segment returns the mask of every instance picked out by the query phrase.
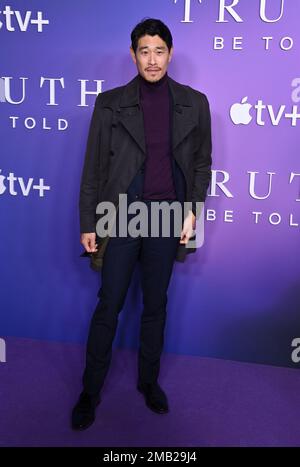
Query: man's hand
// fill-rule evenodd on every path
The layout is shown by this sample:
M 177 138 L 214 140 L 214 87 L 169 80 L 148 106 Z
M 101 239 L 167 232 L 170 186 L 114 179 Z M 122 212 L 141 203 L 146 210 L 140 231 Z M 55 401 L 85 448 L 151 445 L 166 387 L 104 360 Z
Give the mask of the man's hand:
M 96 233 L 82 233 L 81 236 L 81 244 L 83 245 L 87 252 L 96 252 L 98 251 L 97 246 L 98 248 L 98 244 L 96 244 Z
M 181 234 L 180 243 L 183 244 L 187 244 L 191 236 L 193 235 L 196 224 L 195 222 L 196 218 L 192 211 L 190 209 L 189 212 L 186 218 L 185 217 L 183 228 Z

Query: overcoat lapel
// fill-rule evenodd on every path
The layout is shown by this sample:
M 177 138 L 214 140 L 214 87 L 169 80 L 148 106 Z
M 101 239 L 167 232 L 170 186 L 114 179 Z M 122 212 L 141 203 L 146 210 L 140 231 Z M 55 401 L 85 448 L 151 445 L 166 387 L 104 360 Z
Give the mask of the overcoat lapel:
M 123 125 L 145 154 L 146 154 L 146 149 L 144 129 L 143 114 L 140 103 L 139 94 L 139 80 L 137 74 L 125 87 L 120 99 L 120 103 L 117 111 L 119 114 L 119 120 Z M 193 110 L 190 96 L 184 86 L 178 83 L 168 76 L 168 83 L 170 88 L 173 101 L 173 113 L 172 120 L 173 124 L 172 139 L 172 148 L 174 151 L 180 143 L 192 130 L 197 125 L 197 121 L 193 117 Z

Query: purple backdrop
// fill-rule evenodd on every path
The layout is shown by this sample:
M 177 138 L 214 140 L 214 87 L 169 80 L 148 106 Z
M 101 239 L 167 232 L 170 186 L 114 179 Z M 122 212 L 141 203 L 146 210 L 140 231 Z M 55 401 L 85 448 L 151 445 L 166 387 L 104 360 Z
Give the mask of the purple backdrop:
M 176 263 L 170 285 L 165 350 L 169 352 L 207 356 L 298 367 L 291 357 L 293 339 L 299 335 L 300 284 L 299 235 L 300 213 L 299 113 L 300 87 L 299 59 L 300 45 L 299 27 L 300 3 L 289 0 L 224 2 L 230 8 L 222 13 L 224 1 L 136 0 L 40 2 L 29 1 L 0 2 L 0 38 L 2 46 L 0 90 L 0 136 L 1 300 L 0 335 L 28 337 L 49 340 L 84 342 L 101 278 L 89 268 L 87 260 L 80 257 L 78 204 L 79 184 L 89 123 L 97 89 L 103 91 L 128 82 L 137 72 L 129 55 L 130 31 L 144 16 L 159 17 L 170 27 L 174 40 L 174 57 L 169 69 L 170 76 L 205 93 L 209 99 L 212 117 L 213 155 L 213 180 L 206 205 L 205 244 L 183 264 Z M 115 345 L 133 348 L 137 345 L 141 300 L 137 267 L 120 320 Z M 50 78 L 55 80 L 55 94 L 50 92 Z M 94 94 L 84 94 L 84 86 Z M 247 118 L 247 102 L 252 106 Z

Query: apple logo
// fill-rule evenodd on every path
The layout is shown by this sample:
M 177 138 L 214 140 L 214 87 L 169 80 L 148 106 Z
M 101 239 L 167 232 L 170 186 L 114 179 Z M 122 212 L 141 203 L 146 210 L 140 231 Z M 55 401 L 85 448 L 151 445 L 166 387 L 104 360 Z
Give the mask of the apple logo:
M 250 115 L 249 111 L 252 106 L 251 104 L 247 103 L 246 102 L 248 97 L 244 97 L 241 101 L 241 103 L 236 103 L 231 106 L 230 111 L 230 115 L 231 119 L 234 124 L 242 124 L 247 125 L 252 120 L 252 116 Z
M 2 175 L 0 175 L 0 195 L 3 194 L 6 189 L 6 186 L 4 184 L 4 180 L 6 177 Z M 0 169 L 0 173 L 1 171 L 3 169 Z

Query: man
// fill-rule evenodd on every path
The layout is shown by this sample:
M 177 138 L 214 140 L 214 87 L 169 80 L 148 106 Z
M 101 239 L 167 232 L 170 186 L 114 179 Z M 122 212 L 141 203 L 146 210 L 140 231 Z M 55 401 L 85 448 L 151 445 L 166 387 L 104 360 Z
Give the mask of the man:
M 211 125 L 209 104 L 205 94 L 177 82 L 168 76 L 167 69 L 173 54 L 172 36 L 167 26 L 159 20 L 150 18 L 140 22 L 132 31 L 130 53 L 139 73 L 127 85 L 115 88 L 97 95 L 90 127 L 80 189 L 80 221 L 81 241 L 87 255 L 100 259 L 102 278 L 101 287 L 98 293 L 99 301 L 91 321 L 87 346 L 86 365 L 83 377 L 83 390 L 72 412 L 72 429 L 82 430 L 91 425 L 95 418 L 95 410 L 100 401 L 100 393 L 110 364 L 113 341 L 117 327 L 118 315 L 122 309 L 135 265 L 140 260 L 144 311 L 141 320 L 137 389 L 143 394 L 147 406 L 156 413 L 164 414 L 169 411 L 167 396 L 158 383 L 160 361 L 163 345 L 166 316 L 167 291 L 172 271 L 174 260 L 184 261 L 186 253 L 196 250 L 187 248 L 195 228 L 196 203 L 205 201 L 207 190 L 211 177 Z M 160 231 L 157 237 L 98 235 L 98 203 L 109 201 L 119 209 L 119 194 L 126 194 L 129 205 L 136 200 L 144 201 L 149 213 L 154 202 L 190 202 L 191 209 L 182 217 L 180 236 L 176 234 L 170 223 L 170 236 L 164 237 Z

